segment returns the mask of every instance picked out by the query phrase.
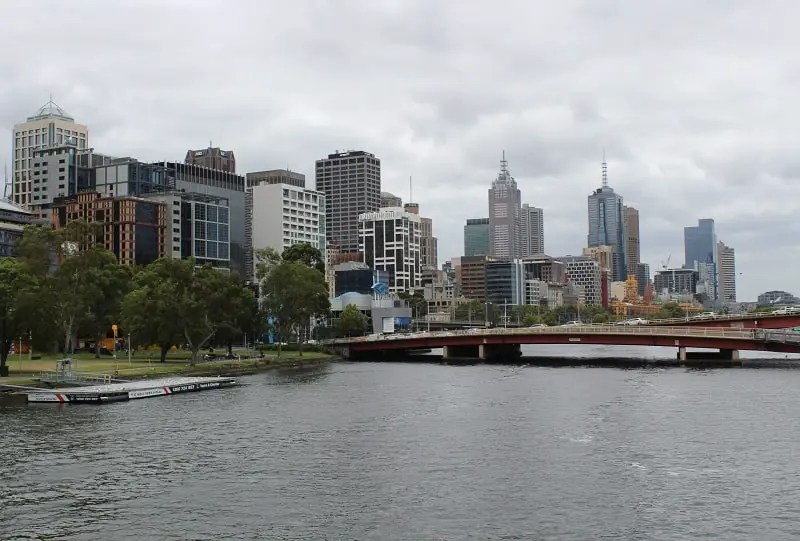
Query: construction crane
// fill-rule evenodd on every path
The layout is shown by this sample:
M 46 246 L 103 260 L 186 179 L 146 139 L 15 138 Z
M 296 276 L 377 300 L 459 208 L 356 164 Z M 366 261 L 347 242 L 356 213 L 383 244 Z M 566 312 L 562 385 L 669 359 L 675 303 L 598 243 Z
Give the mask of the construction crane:
M 661 265 L 663 270 L 668 270 L 671 259 L 671 255 L 673 255 L 670 253 L 665 263 L 662 260 L 662 265 Z

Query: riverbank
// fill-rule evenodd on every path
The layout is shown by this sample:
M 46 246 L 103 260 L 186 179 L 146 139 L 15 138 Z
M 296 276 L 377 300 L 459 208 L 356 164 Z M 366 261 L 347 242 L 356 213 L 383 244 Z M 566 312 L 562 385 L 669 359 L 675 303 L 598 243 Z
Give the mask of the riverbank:
M 96 358 L 88 356 L 75 356 L 72 371 L 83 375 L 106 376 L 123 380 L 137 380 L 157 377 L 178 376 L 242 376 L 276 369 L 298 367 L 328 362 L 339 357 L 319 352 L 305 352 L 301 355 L 295 351 L 284 351 L 279 358 L 275 353 L 266 354 L 262 357 L 233 360 L 218 360 L 191 365 L 189 360 L 171 356 L 164 362 L 147 358 L 118 359 Z M 40 387 L 47 387 L 36 379 L 44 371 L 54 371 L 56 359 L 45 358 L 33 360 L 19 359 L 9 363 L 11 372 L 9 377 L 0 378 L 0 392 L 12 390 L 1 386 L 6 385 Z

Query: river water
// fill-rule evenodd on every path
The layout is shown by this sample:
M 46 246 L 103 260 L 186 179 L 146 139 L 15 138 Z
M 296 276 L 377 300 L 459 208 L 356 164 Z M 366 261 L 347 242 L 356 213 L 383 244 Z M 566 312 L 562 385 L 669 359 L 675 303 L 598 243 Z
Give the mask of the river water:
M 0 539 L 138 540 L 142 539 L 413 540 L 755 539 L 776 540 L 800 538 L 800 370 L 549 368 L 522 366 L 444 366 L 436 364 L 334 363 L 324 366 L 247 376 L 242 387 L 105 405 L 37 405 L 0 407 Z

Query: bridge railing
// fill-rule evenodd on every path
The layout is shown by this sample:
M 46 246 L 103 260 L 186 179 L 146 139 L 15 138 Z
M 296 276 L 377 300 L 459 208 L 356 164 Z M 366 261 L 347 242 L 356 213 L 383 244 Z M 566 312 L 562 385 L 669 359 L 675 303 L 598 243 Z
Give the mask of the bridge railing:
M 355 338 L 332 340 L 329 344 L 344 344 L 379 341 L 410 340 L 429 338 L 441 338 L 455 336 L 492 336 L 503 335 L 508 336 L 537 334 L 554 335 L 584 335 L 588 334 L 653 336 L 673 338 L 690 337 L 700 337 L 777 342 L 800 343 L 800 333 L 786 330 L 741 329 L 717 327 L 693 327 L 679 326 L 675 327 L 659 326 L 621 326 L 604 324 L 552 327 L 474 329 L 450 331 L 429 331 L 401 334 L 373 335 Z

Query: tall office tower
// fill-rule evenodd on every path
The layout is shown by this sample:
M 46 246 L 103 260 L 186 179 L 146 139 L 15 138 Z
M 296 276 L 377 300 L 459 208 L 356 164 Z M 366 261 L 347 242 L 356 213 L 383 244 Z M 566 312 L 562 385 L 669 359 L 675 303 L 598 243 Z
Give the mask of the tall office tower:
M 639 213 L 636 208 L 629 206 L 623 206 L 624 223 L 624 227 L 627 237 L 627 272 L 628 276 L 636 276 L 637 267 L 640 262 L 640 244 L 639 221 Z
M 375 155 L 364 151 L 346 151 L 330 154 L 327 158 L 316 160 L 316 189 L 326 195 L 326 221 L 327 245 L 333 248 L 337 248 L 344 253 L 359 252 L 359 215 L 366 213 L 376 212 L 380 207 L 381 179 L 381 162 Z
M 438 239 L 433 234 L 433 230 L 432 219 L 423 217 L 420 217 L 420 235 L 421 257 L 421 263 L 422 267 L 434 267 L 438 268 Z M 408 213 L 419 215 L 419 203 L 406 203 L 403 208 Z M 387 202 L 393 202 L 400 201 L 400 199 L 390 200 L 387 197 Z M 384 207 L 382 203 L 381 208 L 398 208 L 396 207 Z M 382 192 L 382 201 L 384 197 L 385 192 Z
M 735 249 L 726 245 L 721 241 L 717 242 L 718 298 L 723 302 L 736 302 L 736 277 L 735 254 Z
M 489 218 L 479 218 L 475 219 L 467 219 L 464 229 L 464 256 L 469 257 L 483 255 L 489 255 L 490 249 L 490 239 Z
M 246 173 L 247 186 L 250 187 L 268 184 L 285 184 L 301 188 L 305 188 L 305 176 L 304 174 L 282 169 L 270 170 Z
M 403 207 L 402 199 L 394 194 L 387 192 L 380 192 L 380 208 L 384 208 Z
M 407 292 L 413 289 L 421 287 L 421 271 L 420 218 L 418 214 L 406 212 L 401 208 L 394 207 L 368 213 L 363 213 L 358 216 L 360 244 L 359 250 L 363 255 L 363 262 L 373 269 L 387 272 L 389 279 L 389 291 L 393 293 Z
M 185 159 L 184 163 L 232 173 L 236 173 L 236 166 L 235 157 L 233 151 L 222 150 L 218 147 L 212 147 L 209 145 L 208 149 L 192 150 L 188 150 Z
M 530 257 L 535 255 L 544 253 L 543 209 L 523 204 L 521 211 L 520 255 L 520 257 Z
M 490 242 L 490 255 L 498 258 L 515 259 L 520 257 L 521 209 L 521 194 L 516 182 L 508 170 L 508 164 L 503 150 L 500 173 L 492 184 L 492 188 L 488 190 Z
M 76 123 L 73 118 L 53 102 L 52 98 L 24 122 L 14 125 L 12 151 L 13 158 L 12 167 L 12 185 L 13 199 L 15 203 L 28 206 L 33 204 L 34 191 L 41 193 L 37 180 L 33 178 L 34 152 L 53 147 L 71 146 L 80 151 L 88 149 L 88 127 Z M 43 194 L 51 198 L 56 194 Z
M 623 198 L 608 185 L 607 164 L 604 160 L 602 164 L 602 186 L 596 190 L 588 198 L 588 211 L 589 233 L 587 238 L 589 247 L 608 245 L 612 247 L 613 253 L 613 261 L 611 273 L 611 281 L 625 281 L 627 277 L 627 237 L 625 231 L 625 223 L 623 209 Z
M 684 268 L 698 270 L 697 264 L 702 263 L 717 263 L 717 240 L 714 223 L 714 219 L 700 219 L 697 226 L 685 227 L 684 230 L 685 252 L 685 261 Z

